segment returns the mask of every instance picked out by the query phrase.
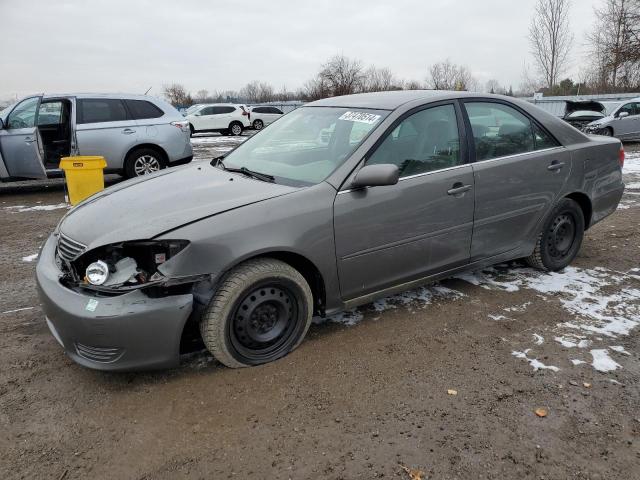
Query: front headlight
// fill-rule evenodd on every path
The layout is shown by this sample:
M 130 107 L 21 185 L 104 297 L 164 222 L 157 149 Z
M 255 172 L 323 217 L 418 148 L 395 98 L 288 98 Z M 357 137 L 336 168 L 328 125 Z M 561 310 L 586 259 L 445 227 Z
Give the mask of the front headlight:
M 162 273 L 158 271 L 158 267 L 170 259 L 185 248 L 190 242 L 183 240 L 137 241 L 113 244 L 97 248 L 83 254 L 71 264 L 78 286 L 90 288 L 96 287 L 100 290 L 127 290 L 161 284 L 168 280 Z

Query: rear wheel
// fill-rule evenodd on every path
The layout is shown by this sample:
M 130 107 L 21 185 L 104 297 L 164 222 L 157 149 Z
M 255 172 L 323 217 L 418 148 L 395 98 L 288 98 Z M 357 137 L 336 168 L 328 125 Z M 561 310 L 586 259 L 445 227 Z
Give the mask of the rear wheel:
M 526 259 L 528 264 L 536 268 L 546 271 L 555 271 L 560 270 L 568 266 L 578 253 L 583 239 L 585 223 L 583 212 L 579 205 L 573 200 L 566 198 L 558 203 L 547 219 L 538 237 L 534 252 Z
M 275 259 L 261 258 L 239 265 L 224 277 L 201 320 L 200 329 L 205 345 L 218 361 L 231 368 L 238 368 L 270 362 L 286 355 L 301 343 L 311 323 L 313 300 L 310 288 L 303 276 L 290 265 Z
M 256 130 L 261 130 L 264 126 L 264 124 L 262 120 L 261 120 L 258 119 L 253 122 L 253 128 Z
M 167 163 L 163 155 L 154 149 L 150 148 L 140 148 L 131 152 L 127 157 L 124 168 L 126 177 L 131 178 L 151 174 L 167 167 Z
M 190 136 L 192 137 L 195 133 L 196 132 L 192 124 L 189 125 L 190 131 Z
M 232 122 L 229 126 L 229 131 L 231 135 L 238 136 L 242 134 L 243 128 L 242 124 L 238 122 Z

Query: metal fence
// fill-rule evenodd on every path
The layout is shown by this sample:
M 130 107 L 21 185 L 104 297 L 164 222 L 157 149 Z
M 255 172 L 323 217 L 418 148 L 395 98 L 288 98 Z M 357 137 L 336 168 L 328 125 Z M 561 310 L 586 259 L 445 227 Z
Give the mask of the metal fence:
M 565 114 L 566 101 L 587 101 L 591 100 L 601 102 L 606 106 L 609 104 L 619 104 L 627 100 L 640 97 L 640 93 L 621 93 L 617 94 L 606 94 L 567 96 L 556 96 L 548 97 L 536 96 L 523 99 L 536 105 L 549 113 L 558 117 L 563 117 Z

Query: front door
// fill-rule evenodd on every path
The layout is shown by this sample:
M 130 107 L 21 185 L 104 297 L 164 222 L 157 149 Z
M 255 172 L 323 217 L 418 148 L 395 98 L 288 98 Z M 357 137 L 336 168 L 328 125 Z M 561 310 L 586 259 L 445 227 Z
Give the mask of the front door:
M 569 175 L 571 166 L 570 153 L 539 125 L 517 109 L 504 103 L 467 101 L 464 105 L 473 131 L 476 157 L 473 167 L 475 182 L 475 216 L 471 257 L 471 261 L 516 250 L 535 234 L 540 221 L 552 206 Z
M 614 130 L 614 134 L 619 138 L 624 139 L 640 138 L 640 102 L 631 102 L 622 106 L 616 113 L 616 118 L 611 124 Z M 623 117 L 618 116 L 624 111 L 627 115 Z
M 459 116 L 453 102 L 420 110 L 407 116 L 394 128 L 365 160 L 366 164 L 396 164 L 400 171 L 400 180 L 397 185 L 354 190 L 343 190 L 337 194 L 334 205 L 334 219 L 336 250 L 342 297 L 348 300 L 468 263 L 472 231 L 474 207 L 472 166 L 467 163 L 466 150 L 459 134 Z
M 46 173 L 43 163 L 42 143 L 37 126 L 37 114 L 42 97 L 30 97 L 17 104 L 7 117 L 6 124 L 0 131 L 0 150 L 10 177 L 33 178 L 46 178 Z

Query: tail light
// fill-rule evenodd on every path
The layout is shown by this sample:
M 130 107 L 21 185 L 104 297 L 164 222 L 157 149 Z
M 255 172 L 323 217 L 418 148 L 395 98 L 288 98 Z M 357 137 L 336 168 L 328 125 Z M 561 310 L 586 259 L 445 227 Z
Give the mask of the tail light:
M 621 168 L 624 166 L 625 156 L 625 152 L 622 143 L 620 144 L 619 155 L 619 164 Z
M 189 132 L 190 128 L 189 127 L 189 122 L 185 120 L 186 121 L 177 121 L 171 122 L 171 126 L 172 125 L 178 128 L 182 131 L 185 132 Z

